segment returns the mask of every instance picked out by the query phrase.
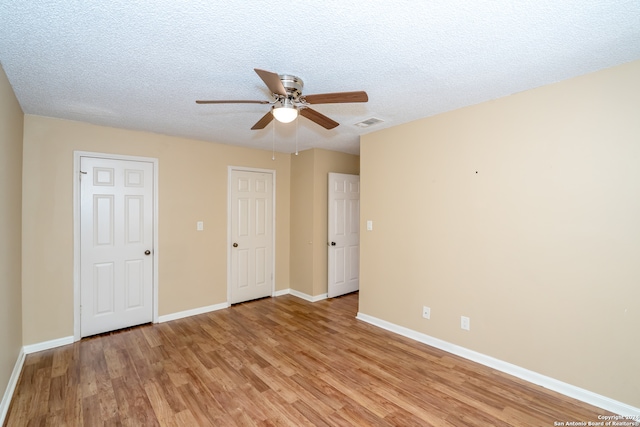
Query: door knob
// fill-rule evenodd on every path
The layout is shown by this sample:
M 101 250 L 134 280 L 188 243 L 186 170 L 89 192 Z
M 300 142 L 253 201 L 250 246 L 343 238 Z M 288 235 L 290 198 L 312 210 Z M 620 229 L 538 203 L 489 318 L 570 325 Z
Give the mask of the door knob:
M 148 256 L 149 254 L 150 256 L 151 251 L 149 250 L 147 250 L 143 253 Z
M 331 246 L 336 246 L 336 242 L 331 242 Z
M 236 248 L 234 247 L 238 247 L 238 243 L 233 243 L 233 247 Z

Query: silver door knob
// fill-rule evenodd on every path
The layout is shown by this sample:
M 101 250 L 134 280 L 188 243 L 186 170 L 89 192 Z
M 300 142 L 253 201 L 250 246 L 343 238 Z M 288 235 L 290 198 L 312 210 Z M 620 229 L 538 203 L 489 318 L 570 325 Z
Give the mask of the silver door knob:
M 143 253 L 148 256 L 149 254 L 150 256 L 151 251 L 149 250 L 147 250 Z
M 233 247 L 236 248 L 234 247 L 238 247 L 238 243 L 233 243 Z

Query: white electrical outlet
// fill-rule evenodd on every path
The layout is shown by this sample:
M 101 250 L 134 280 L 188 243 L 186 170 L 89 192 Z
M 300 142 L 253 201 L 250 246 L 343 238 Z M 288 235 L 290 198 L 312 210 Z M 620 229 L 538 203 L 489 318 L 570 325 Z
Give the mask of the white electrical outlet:
M 465 316 L 461 316 L 461 329 L 466 330 L 470 330 L 470 318 Z
M 422 314 L 423 318 L 430 319 L 430 307 L 424 306 L 423 305 L 423 310 Z

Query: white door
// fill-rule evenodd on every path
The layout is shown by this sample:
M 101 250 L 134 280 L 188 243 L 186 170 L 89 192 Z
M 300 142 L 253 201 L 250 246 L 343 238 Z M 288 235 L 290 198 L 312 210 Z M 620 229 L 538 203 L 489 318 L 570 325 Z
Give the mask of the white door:
M 231 207 L 230 228 L 231 232 L 230 281 L 230 304 L 271 296 L 273 291 L 273 174 L 266 172 L 257 172 L 237 170 L 231 170 L 230 178 L 231 188 Z
M 81 173 L 80 216 L 80 295 L 80 334 L 83 337 L 153 321 L 153 176 L 153 163 L 88 157 L 81 157 L 80 164 Z
M 360 188 L 359 176 L 345 174 L 329 173 L 328 206 L 328 297 L 334 297 L 359 290 L 359 210 Z

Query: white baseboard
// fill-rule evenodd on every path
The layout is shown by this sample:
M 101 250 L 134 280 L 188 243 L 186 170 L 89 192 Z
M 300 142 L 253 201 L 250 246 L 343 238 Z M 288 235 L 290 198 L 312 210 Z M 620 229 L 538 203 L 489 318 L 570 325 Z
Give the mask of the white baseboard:
M 179 319 L 210 312 L 228 308 L 230 305 L 226 302 L 217 304 L 188 310 L 161 316 L 158 317 L 158 323 L 162 323 L 165 322 Z
M 6 418 L 11 401 L 21 373 L 25 358 L 24 348 L 21 348 L 18 355 L 15 365 L 4 394 L 0 403 L 0 426 L 4 425 L 5 418 Z
M 274 291 L 272 296 L 275 297 L 283 296 L 286 295 L 290 294 L 291 289 L 283 289 L 285 290 Z
M 23 346 L 24 354 L 29 354 L 50 349 L 74 343 L 74 336 L 69 336 L 44 342 Z
M 313 296 L 291 289 L 290 288 L 289 293 L 292 295 L 310 302 L 315 302 L 323 300 L 328 298 L 328 294 L 324 293 L 319 295 Z
M 589 404 L 609 411 L 622 416 L 640 416 L 640 409 L 632 406 L 595 393 L 509 363 L 433 337 L 359 312 L 355 318 L 414 340 L 442 350 L 511 375 Z

